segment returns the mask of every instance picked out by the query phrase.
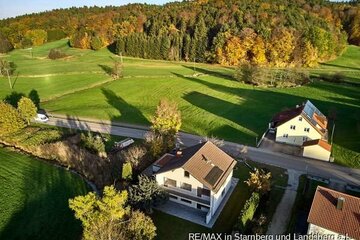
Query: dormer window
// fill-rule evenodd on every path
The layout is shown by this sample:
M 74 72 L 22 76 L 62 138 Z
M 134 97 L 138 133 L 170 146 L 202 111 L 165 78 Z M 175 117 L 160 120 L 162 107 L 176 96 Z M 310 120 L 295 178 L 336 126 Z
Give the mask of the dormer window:
M 189 172 L 188 171 L 184 171 L 184 177 L 189 178 L 190 176 Z

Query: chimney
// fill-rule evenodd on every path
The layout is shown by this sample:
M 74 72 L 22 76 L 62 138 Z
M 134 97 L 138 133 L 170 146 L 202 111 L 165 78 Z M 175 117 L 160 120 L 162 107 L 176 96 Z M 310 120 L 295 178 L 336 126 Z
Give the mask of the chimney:
M 178 158 L 182 157 L 182 151 L 181 150 L 177 150 L 176 153 L 176 157 L 178 157 Z
M 343 197 L 339 197 L 338 199 L 337 197 L 337 204 L 336 208 L 339 210 L 342 210 L 343 208 L 343 207 L 345 200 Z

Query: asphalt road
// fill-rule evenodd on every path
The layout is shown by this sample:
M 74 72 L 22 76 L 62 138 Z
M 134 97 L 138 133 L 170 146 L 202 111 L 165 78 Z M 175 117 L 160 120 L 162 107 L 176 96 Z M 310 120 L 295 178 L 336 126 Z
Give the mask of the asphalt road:
M 347 183 L 356 186 L 360 186 L 360 169 L 354 169 L 341 166 L 332 163 L 283 154 L 244 145 L 230 142 L 225 142 L 223 149 L 234 157 L 240 156 L 253 161 L 276 166 L 287 169 L 291 169 L 300 172 L 328 179 Z M 84 130 L 90 130 L 96 132 L 107 133 L 114 135 L 122 136 L 141 139 L 144 138 L 144 134 L 148 131 L 147 127 L 129 124 L 125 124 L 84 118 L 75 118 L 62 115 L 50 115 L 50 120 L 46 123 L 49 125 Z M 200 136 L 180 132 L 178 139 L 181 144 L 185 146 L 191 146 L 200 142 L 204 138 Z

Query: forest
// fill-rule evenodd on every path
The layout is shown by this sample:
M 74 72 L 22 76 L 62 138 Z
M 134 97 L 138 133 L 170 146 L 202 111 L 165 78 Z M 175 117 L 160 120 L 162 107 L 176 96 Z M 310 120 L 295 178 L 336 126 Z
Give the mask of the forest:
M 89 7 L 61 9 L 0 20 L 0 52 L 7 52 L 15 48 L 27 48 L 68 37 L 70 46 L 77 48 L 98 50 L 106 46 L 118 54 L 129 56 L 154 59 L 190 61 L 214 63 L 230 66 L 245 64 L 276 67 L 301 66 L 313 66 L 320 62 L 333 59 L 341 54 L 348 44 L 360 45 L 360 6 L 359 1 L 343 3 L 320 0 L 256 0 L 199 0 L 169 3 L 164 5 L 132 4 L 123 6 Z

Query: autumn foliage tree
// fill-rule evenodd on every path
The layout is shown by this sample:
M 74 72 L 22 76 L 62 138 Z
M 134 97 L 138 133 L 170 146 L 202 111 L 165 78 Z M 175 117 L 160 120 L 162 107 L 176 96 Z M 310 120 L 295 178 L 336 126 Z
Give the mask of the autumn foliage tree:
M 153 239 L 156 235 L 156 228 L 150 218 L 138 211 L 134 211 L 132 212 L 130 207 L 126 205 L 128 198 L 128 193 L 125 191 L 118 192 L 113 186 L 105 186 L 102 197 L 96 196 L 96 194 L 92 192 L 84 196 L 79 196 L 69 200 L 69 206 L 75 213 L 75 217 L 81 221 L 84 230 L 83 233 L 83 239 L 88 240 L 107 240 L 130 239 Z
M 263 169 L 255 169 L 254 171 L 250 173 L 250 175 L 249 179 L 244 182 L 249 186 L 252 191 L 259 192 L 260 194 L 264 194 L 270 191 L 271 189 L 271 181 L 270 183 L 271 177 L 271 172 L 266 173 Z
M 2 101 L 0 101 L 0 113 L 1 111 L 0 118 L 0 135 L 4 135 L 12 133 L 17 131 L 25 127 L 25 123 L 18 110 L 11 105 Z
M 154 116 L 151 120 L 152 125 L 151 128 L 155 135 L 160 135 L 165 144 L 166 148 L 165 150 L 172 148 L 175 144 L 175 136 L 180 129 L 181 125 L 181 113 L 178 109 L 177 104 L 166 99 L 161 99 L 158 105 Z
M 20 115 L 29 126 L 31 120 L 36 116 L 37 112 L 37 108 L 31 99 L 30 99 L 26 97 L 22 97 L 19 101 L 18 104 L 18 108 L 17 108 Z

